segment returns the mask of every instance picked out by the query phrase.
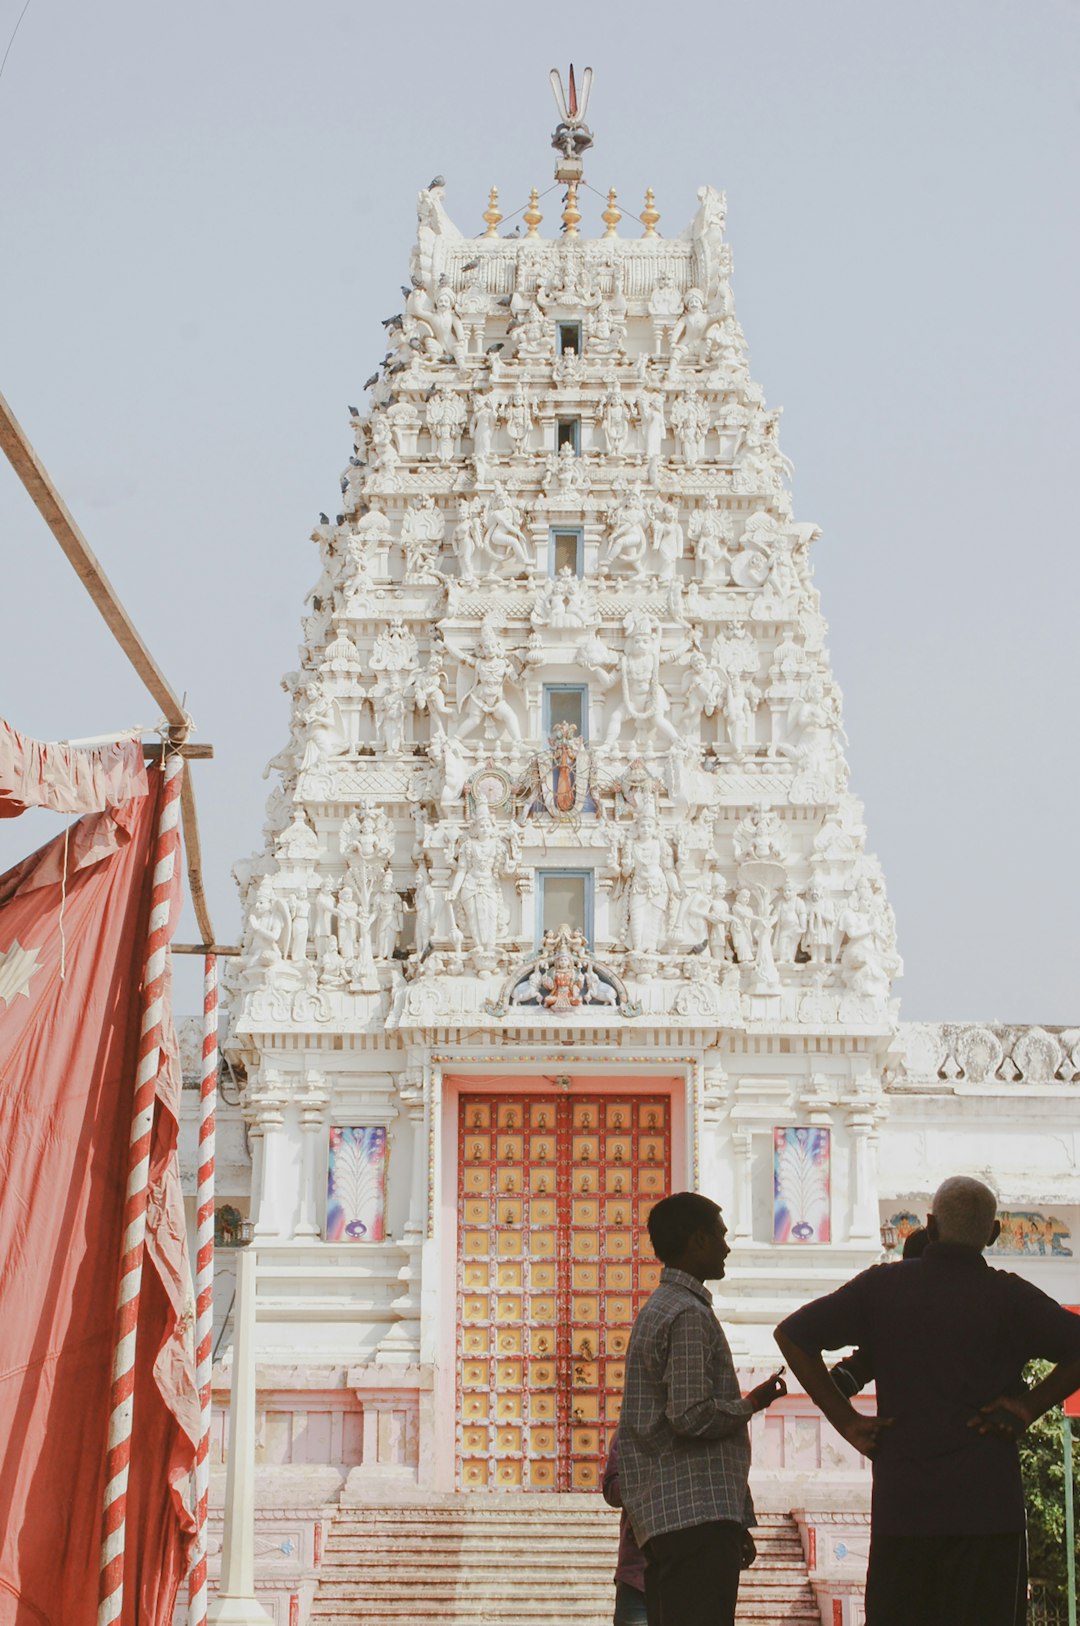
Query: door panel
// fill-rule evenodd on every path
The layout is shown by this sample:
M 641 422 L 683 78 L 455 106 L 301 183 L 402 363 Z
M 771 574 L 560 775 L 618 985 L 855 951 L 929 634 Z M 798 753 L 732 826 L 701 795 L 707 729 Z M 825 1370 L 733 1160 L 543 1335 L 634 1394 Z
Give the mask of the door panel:
M 635 1313 L 660 1276 L 644 1229 L 651 1207 L 669 1189 L 671 1099 L 655 1095 L 560 1097 L 523 1094 L 461 1097 L 459 1124 L 458 1395 L 458 1481 L 463 1489 L 596 1490 L 619 1410 L 627 1342 Z

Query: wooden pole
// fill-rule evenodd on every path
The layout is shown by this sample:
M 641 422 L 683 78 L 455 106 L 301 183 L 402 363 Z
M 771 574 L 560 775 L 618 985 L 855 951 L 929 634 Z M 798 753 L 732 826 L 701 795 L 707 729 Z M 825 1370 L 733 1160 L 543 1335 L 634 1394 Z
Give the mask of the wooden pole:
M 59 494 L 6 399 L 0 393 L 0 446 L 134 669 L 165 715 L 172 745 L 183 745 L 193 725 L 191 718 L 145 644 L 86 539 Z M 213 943 L 215 936 L 204 891 L 201 868 L 201 852 L 193 789 L 189 776 L 185 775 L 181 792 L 181 808 L 189 887 L 199 929 L 207 946 Z

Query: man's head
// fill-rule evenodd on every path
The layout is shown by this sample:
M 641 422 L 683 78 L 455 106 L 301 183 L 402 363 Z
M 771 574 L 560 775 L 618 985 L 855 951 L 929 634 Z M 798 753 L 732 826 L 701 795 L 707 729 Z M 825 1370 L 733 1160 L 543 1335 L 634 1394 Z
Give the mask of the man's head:
M 981 1251 L 995 1242 L 1000 1232 L 1000 1222 L 996 1219 L 997 1199 L 993 1191 L 981 1181 L 965 1176 L 954 1176 L 945 1180 L 935 1193 L 926 1227 L 931 1241 L 966 1246 Z
M 700 1193 L 680 1192 L 663 1199 L 653 1208 L 648 1221 L 650 1240 L 657 1257 L 666 1265 L 683 1270 L 703 1281 L 721 1278 L 730 1249 L 726 1241 L 726 1227 L 718 1205 Z

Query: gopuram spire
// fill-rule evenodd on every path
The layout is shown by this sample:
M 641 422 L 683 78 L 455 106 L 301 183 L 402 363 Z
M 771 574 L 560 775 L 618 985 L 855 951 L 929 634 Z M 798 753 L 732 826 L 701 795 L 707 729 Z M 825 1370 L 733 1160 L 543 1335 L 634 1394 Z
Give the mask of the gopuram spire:
M 584 69 L 580 102 L 577 91 L 574 68 L 572 63 L 569 69 L 568 88 L 565 92 L 559 69 L 550 69 L 550 81 L 560 117 L 560 121 L 552 137 L 552 145 L 560 156 L 555 168 L 555 181 L 567 183 L 579 183 L 583 178 L 582 154 L 593 145 L 593 136 L 585 122 L 593 75 L 591 67 Z

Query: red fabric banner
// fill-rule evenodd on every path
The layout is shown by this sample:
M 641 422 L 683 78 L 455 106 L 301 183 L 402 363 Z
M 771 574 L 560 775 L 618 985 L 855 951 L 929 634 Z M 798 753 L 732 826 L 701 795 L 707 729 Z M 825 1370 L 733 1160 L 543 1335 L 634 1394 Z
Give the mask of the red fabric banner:
M 0 717 L 0 817 L 17 816 L 30 807 L 43 807 L 66 813 L 78 814 L 97 811 L 148 794 L 141 739 L 131 739 L 95 747 L 73 747 L 57 742 L 40 742 L 21 735 Z
M 158 801 L 156 774 L 150 795 L 80 821 L 0 880 L 0 1626 L 95 1626 L 115 1305 Z M 150 1175 L 147 1245 L 140 1305 L 123 1626 L 169 1626 L 194 1527 L 183 1501 L 200 1427 L 191 1346 L 191 1291 L 176 1151 L 180 1077 L 170 1017 L 159 1072 Z

